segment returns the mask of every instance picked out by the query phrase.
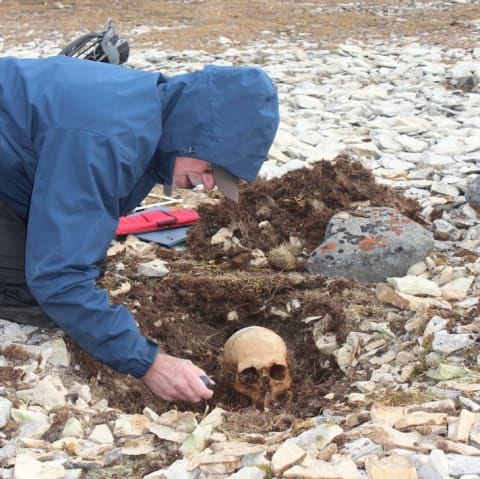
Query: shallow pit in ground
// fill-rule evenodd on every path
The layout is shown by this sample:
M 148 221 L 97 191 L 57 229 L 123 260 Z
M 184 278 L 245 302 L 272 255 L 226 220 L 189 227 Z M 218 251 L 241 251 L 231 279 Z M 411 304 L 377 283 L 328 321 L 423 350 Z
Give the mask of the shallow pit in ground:
M 216 381 L 215 396 L 208 402 L 208 408 L 221 407 L 230 413 L 234 429 L 263 432 L 290 427 L 292 422 L 320 414 L 326 403 L 324 394 L 334 392 L 339 399 L 346 396 L 349 383 L 353 380 L 339 370 L 333 358 L 319 353 L 312 332 L 335 332 L 339 344 L 364 320 L 385 321 L 385 311 L 375 300 L 374 287 L 349 280 L 308 274 L 305 270 L 305 261 L 311 251 L 321 243 L 327 222 L 336 212 L 352 210 L 360 204 L 393 207 L 413 219 L 418 219 L 418 205 L 394 190 L 376 184 L 370 172 L 348 157 L 339 157 L 335 162 L 318 162 L 312 168 L 296 170 L 282 177 L 242 186 L 239 204 L 221 199 L 213 204 L 207 203 L 199 205 L 201 220 L 190 229 L 186 251 L 178 251 L 157 247 L 156 256 L 168 260 L 170 273 L 162 279 L 140 278 L 136 272 L 142 258 L 119 256 L 111 260 L 105 276 L 99 283 L 108 289 L 115 289 L 126 277 L 133 287 L 129 292 L 114 299 L 129 307 L 135 316 L 143 333 L 157 342 L 167 353 L 190 359 L 206 371 Z M 271 328 L 283 338 L 289 351 L 289 365 L 293 381 L 291 391 L 269 405 L 268 412 L 252 405 L 249 399 L 235 392 L 222 366 L 223 345 L 235 331 L 251 324 Z M 140 381 L 117 374 L 71 344 L 82 373 L 89 378 L 98 395 L 107 399 L 110 405 L 131 413 L 140 412 L 147 406 L 160 413 L 175 408 L 204 412 L 207 405 L 171 404 L 155 398 Z M 223 245 L 210 245 L 210 238 L 221 228 L 229 228 L 238 244 L 226 251 Z M 260 268 L 250 265 L 253 250 L 263 250 L 268 262 Z M 292 245 L 290 255 L 295 261 L 281 261 L 270 252 Z M 115 263 L 122 261 L 125 266 L 121 279 L 115 271 Z M 364 379 L 360 368 L 355 374 L 355 380 Z

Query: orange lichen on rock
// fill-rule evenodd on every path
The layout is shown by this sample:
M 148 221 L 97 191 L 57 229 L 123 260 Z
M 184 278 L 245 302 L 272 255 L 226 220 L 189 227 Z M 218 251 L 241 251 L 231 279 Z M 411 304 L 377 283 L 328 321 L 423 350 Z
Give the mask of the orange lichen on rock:
M 325 247 L 320 250 L 321 254 L 325 254 L 329 251 L 336 249 L 337 245 L 336 242 L 329 242 L 325 244 Z
M 358 247 L 359 245 L 360 250 L 366 252 L 371 251 L 377 247 L 378 246 L 384 246 L 387 244 L 387 240 L 383 238 L 367 237 L 360 241 Z
M 401 227 L 397 226 L 391 226 L 387 228 L 388 230 L 393 232 L 398 235 L 402 234 L 403 230 Z
M 387 218 L 387 222 L 398 224 L 407 224 L 411 222 L 412 220 L 406 216 L 400 215 L 397 214 L 397 215 Z

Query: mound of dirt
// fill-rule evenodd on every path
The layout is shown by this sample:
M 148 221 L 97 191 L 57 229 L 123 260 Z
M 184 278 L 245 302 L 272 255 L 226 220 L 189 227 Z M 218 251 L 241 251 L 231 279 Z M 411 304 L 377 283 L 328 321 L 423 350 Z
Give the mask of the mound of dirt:
M 278 333 L 285 341 L 290 353 L 289 362 L 293 383 L 292 391 L 270 405 L 269 412 L 261 411 L 262 422 L 257 424 L 262 432 L 291 426 L 292 421 L 319 414 L 325 403 L 323 397 L 328 391 L 343 397 L 351 380 L 339 370 L 332 357 L 320 354 L 315 344 L 312 331 L 314 323 L 317 332 L 335 332 L 339 344 L 362 320 L 385 321 L 385 313 L 377 303 L 371 286 L 340 278 L 331 278 L 307 274 L 304 270 L 304 261 L 310 252 L 321 243 L 327 222 L 335 212 L 353 210 L 359 202 L 379 206 L 391 206 L 413 219 L 418 218 L 418 205 L 395 191 L 376 184 L 372 175 L 359 163 L 340 156 L 335 162 L 319 162 L 310 169 L 295 170 L 280 178 L 265 180 L 242 186 L 239 204 L 226 200 L 199 206 L 201 220 L 190 230 L 187 250 L 182 252 L 158 247 L 155 255 L 169 262 L 170 273 L 162 279 L 139 278 L 136 272 L 140 259 L 125 256 L 115 259 L 126 265 L 120 280 L 112 262 L 99 285 L 111 290 L 127 278 L 133 287 L 129 292 L 114 299 L 128 306 L 136 317 L 143 333 L 160 344 L 166 352 L 190 359 L 209 373 L 216 381 L 216 393 L 208 406 L 229 410 L 239 431 L 243 424 L 251 430 L 251 416 L 258 412 L 249 399 L 234 392 L 222 368 L 222 348 L 227 339 L 240 328 L 251 325 L 268 327 Z M 147 405 L 160 413 L 171 409 L 172 405 L 155 398 L 140 381 L 114 373 L 89 355 L 72 345 L 84 373 L 111 405 L 129 412 L 141 412 Z M 271 259 L 270 252 L 291 241 L 292 237 L 298 238 L 299 245 L 293 268 L 282 268 Z M 237 240 L 231 248 L 220 245 L 211 245 L 210 239 L 221 228 L 228 228 Z M 253 267 L 248 261 L 254 249 L 263 251 L 268 260 L 262 267 Z M 205 404 L 196 405 L 178 404 L 178 409 L 200 411 L 205 410 Z M 245 411 L 249 411 L 249 421 L 243 422 Z M 314 322 L 304 319 L 318 317 Z
M 202 219 L 190 229 L 188 240 L 189 250 L 195 259 L 204 261 L 213 260 L 217 263 L 223 263 L 228 260 L 228 266 L 246 268 L 251 255 L 244 254 L 258 248 L 266 254 L 282 246 L 288 247 L 292 242 L 291 238 L 297 238 L 293 243 L 298 252 L 308 255 L 322 242 L 328 221 L 337 212 L 355 209 L 358 204 L 367 202 L 372 206 L 391 206 L 407 216 L 418 221 L 418 206 L 416 202 L 406 198 L 398 192 L 375 183 L 373 175 L 358 162 L 352 161 L 346 156 L 340 156 L 333 162 L 322 161 L 314 164 L 312 169 L 303 168 L 292 171 L 282 177 L 269 180 L 258 179 L 255 183 L 242 185 L 239 204 L 226 200 L 215 205 L 205 204 L 199 206 L 198 210 Z M 236 240 L 230 249 L 226 250 L 223 244 L 212 246 L 209 240 L 221 228 L 227 228 Z M 283 264 L 278 265 L 271 256 L 269 263 L 270 268 L 285 270 L 287 265 Z M 290 269 L 303 269 L 300 256 Z

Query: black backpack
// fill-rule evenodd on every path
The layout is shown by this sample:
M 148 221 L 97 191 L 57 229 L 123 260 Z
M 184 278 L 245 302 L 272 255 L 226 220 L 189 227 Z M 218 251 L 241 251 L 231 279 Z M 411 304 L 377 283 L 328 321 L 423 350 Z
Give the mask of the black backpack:
M 89 60 L 120 65 L 124 63 L 128 60 L 129 52 L 129 46 L 128 41 L 119 38 L 115 32 L 112 19 L 108 18 L 104 31 L 98 32 L 88 33 L 76 39 L 60 51 L 59 55 L 81 58 Z

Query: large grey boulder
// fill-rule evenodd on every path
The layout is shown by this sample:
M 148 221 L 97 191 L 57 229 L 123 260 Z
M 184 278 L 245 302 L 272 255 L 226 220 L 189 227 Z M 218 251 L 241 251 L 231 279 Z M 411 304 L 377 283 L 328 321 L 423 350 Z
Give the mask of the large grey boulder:
M 477 176 L 473 182 L 468 186 L 465 192 L 465 198 L 471 207 L 480 212 L 480 176 Z
M 416 222 L 388 207 L 372 207 L 363 209 L 353 213 L 340 213 L 332 217 L 327 227 L 324 242 L 310 254 L 307 264 L 307 270 L 311 273 L 338 276 L 363 282 L 383 282 L 388 277 L 404 276 L 411 265 L 423 260 L 428 252 L 434 246 L 434 239 L 431 233 Z

